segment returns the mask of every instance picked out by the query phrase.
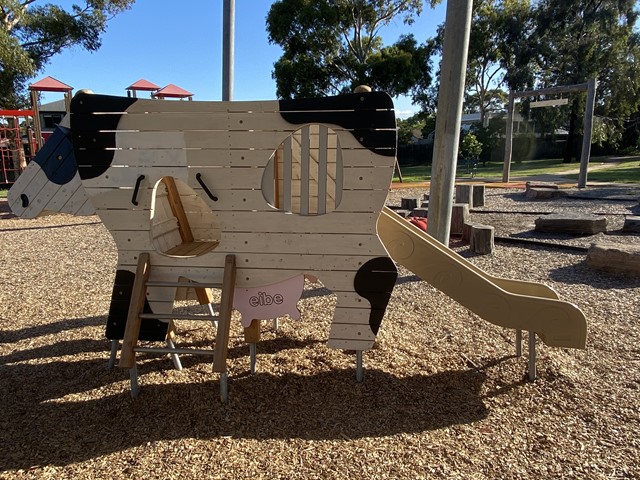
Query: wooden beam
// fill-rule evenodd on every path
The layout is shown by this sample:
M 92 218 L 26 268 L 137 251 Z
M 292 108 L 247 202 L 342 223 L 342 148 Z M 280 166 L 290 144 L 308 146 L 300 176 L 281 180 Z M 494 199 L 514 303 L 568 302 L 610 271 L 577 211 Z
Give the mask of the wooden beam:
M 220 373 L 225 373 L 227 368 L 226 364 L 230 329 L 231 315 L 233 307 L 233 297 L 235 286 L 236 272 L 235 255 L 227 255 L 225 259 L 225 264 L 220 305 L 219 317 L 214 354 L 213 371 Z
M 134 348 L 136 347 L 139 335 L 141 320 L 140 315 L 143 310 L 146 297 L 146 283 L 149 277 L 150 265 L 150 255 L 146 252 L 139 255 L 131 297 L 127 318 L 119 363 L 119 367 L 124 368 L 132 368 L 135 364 L 135 353 Z
M 565 105 L 568 103 L 568 98 L 559 98 L 557 99 L 544 100 L 538 101 L 530 102 L 529 107 L 532 108 L 540 108 L 552 106 Z
M 194 239 L 187 216 L 186 215 L 174 178 L 170 176 L 164 177 L 160 180 L 164 183 L 167 189 L 167 198 L 172 212 L 178 221 L 179 232 L 183 242 L 189 243 L 194 241 Z

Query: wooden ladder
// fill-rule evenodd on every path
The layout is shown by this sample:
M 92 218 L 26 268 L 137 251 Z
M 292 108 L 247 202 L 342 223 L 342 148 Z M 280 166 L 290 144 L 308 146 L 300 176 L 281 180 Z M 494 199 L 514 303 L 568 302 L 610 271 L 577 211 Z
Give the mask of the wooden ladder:
M 207 355 L 213 357 L 213 371 L 220 374 L 220 396 L 222 401 L 226 402 L 228 398 L 227 383 L 227 357 L 231 317 L 236 274 L 235 255 L 226 255 L 222 285 L 191 282 L 150 282 L 149 278 L 151 267 L 149 254 L 145 252 L 140 254 L 138 261 L 119 362 L 119 367 L 129 369 L 131 381 L 131 393 L 133 397 L 138 397 L 139 389 L 137 377 L 136 352 L 165 353 L 171 354 L 177 368 L 180 369 L 177 354 Z M 216 320 L 213 316 L 143 313 L 148 286 L 159 287 L 190 287 L 198 289 L 221 288 L 221 298 L 218 318 L 218 324 L 214 349 L 176 348 L 172 341 L 173 329 L 169 329 L 166 347 L 138 347 L 138 338 L 142 319 L 149 318 L 169 321 L 171 326 L 173 320 Z

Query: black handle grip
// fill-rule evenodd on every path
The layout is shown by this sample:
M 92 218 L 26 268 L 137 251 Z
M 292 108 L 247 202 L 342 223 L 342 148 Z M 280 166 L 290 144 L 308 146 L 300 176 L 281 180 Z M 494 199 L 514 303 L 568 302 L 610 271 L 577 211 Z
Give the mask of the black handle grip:
M 209 197 L 209 198 L 215 202 L 219 201 L 218 200 L 218 197 L 214 195 L 213 194 L 209 189 L 202 179 L 202 177 L 201 173 L 197 173 L 195 177 L 198 182 L 204 190 Z
M 142 181 L 146 177 L 143 175 L 141 175 L 137 178 L 133 193 L 131 203 L 135 206 L 139 205 L 138 204 L 137 197 L 140 185 Z

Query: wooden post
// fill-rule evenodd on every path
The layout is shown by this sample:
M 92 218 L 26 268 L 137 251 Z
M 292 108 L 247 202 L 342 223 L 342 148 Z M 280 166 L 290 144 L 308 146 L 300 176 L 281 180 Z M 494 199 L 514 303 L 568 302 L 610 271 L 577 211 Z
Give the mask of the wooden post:
M 141 322 L 140 314 L 143 310 L 146 297 L 146 284 L 149 276 L 150 268 L 150 257 L 148 253 L 144 252 L 139 255 L 138 262 L 133 284 L 130 303 L 127 318 L 119 363 L 119 367 L 124 368 L 134 368 L 136 355 L 134 350 L 138 340 Z
M 452 207 L 452 214 L 451 219 L 450 234 L 457 235 L 463 235 L 463 227 L 465 223 L 468 223 L 469 219 L 469 205 L 466 203 L 455 203 Z
M 471 207 L 479 207 L 485 205 L 485 185 L 476 184 L 473 188 L 472 203 Z
M 494 226 L 478 225 L 474 225 L 471 230 L 470 248 L 474 253 L 485 254 L 489 254 L 493 253 L 494 247 Z
M 512 156 L 513 125 L 514 112 L 515 108 L 515 99 L 514 92 L 510 90 L 507 111 L 507 115 L 505 139 L 505 145 L 504 160 L 502 180 L 504 182 L 510 182 L 510 167 Z
M 235 255 L 227 255 L 225 261 L 224 277 L 222 287 L 222 295 L 220 303 L 219 323 L 217 331 L 214 353 L 213 371 L 219 373 L 226 373 L 226 364 L 230 329 L 231 315 L 233 307 L 233 298 L 235 286 L 236 272 Z
M 593 127 L 593 118 L 597 83 L 595 78 L 589 80 L 587 83 L 587 97 L 585 111 L 582 147 L 580 169 L 578 183 L 578 188 L 586 188 L 587 180 L 588 165 L 590 156 Z
M 473 190 L 474 186 L 471 184 L 460 184 L 455 186 L 455 203 L 465 203 L 472 207 Z
M 261 333 L 261 321 L 258 319 L 253 319 L 249 327 L 244 328 L 244 339 L 246 343 L 257 343 L 260 341 Z
M 31 90 L 31 96 L 32 108 L 34 111 L 34 122 L 35 138 L 38 149 L 42 148 L 43 143 L 42 138 L 42 133 L 40 117 L 40 113 L 38 99 L 38 92 L 34 90 Z
M 427 228 L 428 233 L 443 244 L 447 244 L 450 233 L 452 199 L 457 161 L 461 119 L 465 85 L 465 79 L 473 0 L 449 0 L 447 4 L 444 40 L 441 68 L 441 78 L 447 81 L 440 81 L 438 104 L 430 193 L 430 204 Z

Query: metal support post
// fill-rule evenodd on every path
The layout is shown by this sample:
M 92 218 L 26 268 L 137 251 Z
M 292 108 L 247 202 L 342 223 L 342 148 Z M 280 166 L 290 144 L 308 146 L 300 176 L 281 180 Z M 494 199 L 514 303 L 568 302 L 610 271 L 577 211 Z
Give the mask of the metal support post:
M 137 398 L 139 395 L 139 388 L 137 371 L 137 367 L 134 363 L 134 366 L 131 368 L 129 370 L 130 377 L 131 393 L 132 398 Z
M 108 363 L 108 369 L 111 369 L 110 370 L 114 368 L 116 359 L 117 353 L 119 346 L 119 340 L 115 339 L 111 340 L 111 348 L 110 355 Z
M 257 347 L 256 343 L 251 343 L 249 344 L 250 352 L 250 372 L 253 376 L 256 372 L 257 358 Z
M 180 359 L 177 353 L 173 352 L 169 354 L 171 358 L 175 368 L 179 371 L 182 371 L 182 367 Z M 171 339 L 167 337 L 166 342 L 167 347 L 171 349 L 176 349 L 175 345 Z
M 360 383 L 362 382 L 364 377 L 363 368 L 363 351 L 361 350 L 357 350 L 356 353 L 356 380 L 359 384 Z
M 534 381 L 536 378 L 536 337 L 535 332 L 529 331 L 529 349 L 528 372 L 528 376 L 530 381 Z
M 517 357 L 521 357 L 522 355 L 522 330 L 518 329 L 516 330 L 515 349 L 515 353 Z
M 226 403 L 228 400 L 228 383 L 227 385 L 228 376 L 227 372 L 222 372 L 220 375 L 220 399 L 222 403 Z

